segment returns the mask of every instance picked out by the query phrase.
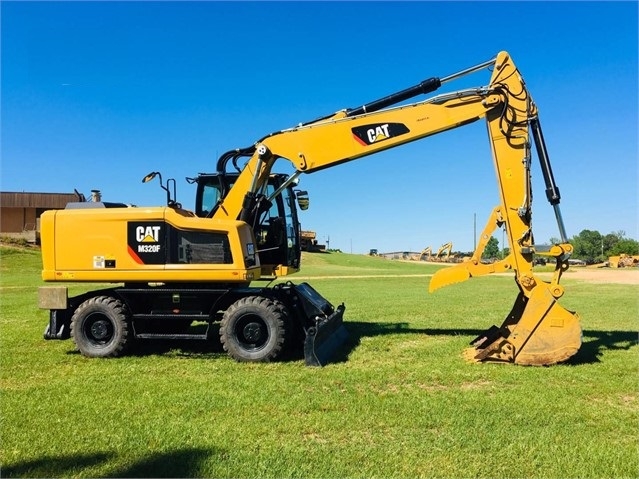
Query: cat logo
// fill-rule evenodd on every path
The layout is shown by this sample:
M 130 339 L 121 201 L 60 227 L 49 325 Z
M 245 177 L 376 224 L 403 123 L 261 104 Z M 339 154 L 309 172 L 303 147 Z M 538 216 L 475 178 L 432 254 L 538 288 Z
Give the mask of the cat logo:
M 362 145 L 366 146 L 374 144 L 408 133 L 409 129 L 404 124 L 398 123 L 385 123 L 383 124 L 373 124 L 365 125 L 353 128 L 352 131 L 355 140 Z
M 367 132 L 368 139 L 370 144 L 389 138 L 388 124 L 384 124 L 376 127 L 368 129 Z
M 160 226 L 136 226 L 136 239 L 138 242 L 142 242 L 146 243 L 151 242 L 159 242 L 159 236 Z
M 161 264 L 164 260 L 163 244 L 165 240 L 164 236 L 165 224 L 162 222 L 150 222 L 136 223 L 130 222 L 128 225 L 128 250 L 131 257 L 139 264 Z
M 137 252 L 142 253 L 155 253 L 160 251 L 159 236 L 160 226 L 136 226 L 136 240 L 140 243 L 145 243 L 137 245 Z M 153 243 L 155 244 L 148 244 Z

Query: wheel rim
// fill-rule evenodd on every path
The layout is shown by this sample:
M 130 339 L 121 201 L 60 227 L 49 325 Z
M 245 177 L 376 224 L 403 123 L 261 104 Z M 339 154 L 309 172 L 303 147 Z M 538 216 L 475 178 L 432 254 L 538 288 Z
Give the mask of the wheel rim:
M 86 318 L 83 329 L 83 333 L 86 338 L 93 346 L 100 347 L 106 346 L 114 337 L 115 330 L 112 322 L 106 315 L 99 313 L 93 313 Z
M 269 335 L 268 327 L 261 317 L 253 314 L 248 314 L 241 317 L 237 322 L 234 329 L 235 336 L 240 346 L 247 351 L 254 351 L 262 349 L 268 341 Z

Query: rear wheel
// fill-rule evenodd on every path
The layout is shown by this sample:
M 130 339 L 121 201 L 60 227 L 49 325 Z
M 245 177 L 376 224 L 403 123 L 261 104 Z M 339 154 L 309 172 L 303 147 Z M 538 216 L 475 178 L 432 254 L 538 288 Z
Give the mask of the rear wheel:
M 258 296 L 250 296 L 241 299 L 232 304 L 225 312 L 220 327 L 220 339 L 224 349 L 235 360 L 243 362 L 267 362 L 278 358 L 283 351 L 288 333 L 288 314 L 284 305 L 278 301 L 269 298 Z
M 116 357 L 122 354 L 130 340 L 129 324 L 125 307 L 120 300 L 107 296 L 98 296 L 85 301 L 76 309 L 71 320 L 71 333 L 77 348 L 85 357 Z

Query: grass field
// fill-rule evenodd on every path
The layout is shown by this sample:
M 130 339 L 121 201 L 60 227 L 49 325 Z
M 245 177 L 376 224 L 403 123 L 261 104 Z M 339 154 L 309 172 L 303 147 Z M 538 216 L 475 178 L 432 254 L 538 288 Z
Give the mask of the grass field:
M 49 316 L 37 308 L 40 260 L 37 250 L 0 248 L 0 305 L 1 477 L 208 477 L 241 478 L 635 478 L 639 476 L 638 312 L 639 285 L 595 284 L 566 278 L 564 307 L 580 312 L 584 333 L 582 350 L 565 365 L 539 367 L 465 363 L 461 353 L 475 333 L 503 320 L 518 291 L 511 277 L 483 277 L 428 294 L 428 276 L 439 266 L 397 262 L 348 254 L 307 254 L 301 275 L 333 303 L 346 303 L 345 321 L 352 338 L 333 363 L 323 368 L 306 368 L 301 360 L 267 364 L 239 364 L 226 357 L 217 343 L 141 343 L 126 357 L 107 360 L 87 359 L 75 352 L 72 341 L 44 341 L 42 335 Z M 73 286 L 72 293 L 90 288 Z

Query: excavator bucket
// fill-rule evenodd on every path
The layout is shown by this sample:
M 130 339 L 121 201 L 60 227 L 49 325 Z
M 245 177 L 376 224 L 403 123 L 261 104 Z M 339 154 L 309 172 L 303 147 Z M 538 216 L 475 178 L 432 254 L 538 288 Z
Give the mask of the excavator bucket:
M 579 350 L 582 340 L 582 332 L 578 315 L 563 308 L 546 288 L 536 288 L 528 299 L 521 291 L 510 313 L 500 327 L 493 326 L 473 340 L 470 347 L 466 352 L 467 359 L 478 362 L 501 362 L 525 365 L 551 365 L 565 361 L 571 357 Z
M 517 281 L 520 292 L 509 314 L 500 327 L 492 326 L 471 342 L 472 348 L 467 349 L 464 354 L 467 359 L 477 362 L 499 362 L 526 365 L 551 365 L 565 361 L 571 357 L 579 350 L 582 340 L 582 333 L 578 314 L 565 309 L 556 301 L 563 293 L 563 288 L 558 285 L 561 274 L 568 266 L 564 259 L 571 251 L 570 245 L 554 245 L 550 253 L 559 260 L 551 283 L 536 280 L 532 274 L 519 275 Z M 490 238 L 496 224 L 500 223 L 502 217 L 498 206 L 493 212 L 481 237 L 480 245 L 470 261 L 438 270 L 431 279 L 429 286 L 430 292 L 451 284 L 462 282 L 473 277 L 494 273 L 503 273 L 512 270 L 512 265 L 517 263 L 517 257 L 511 253 L 508 257 L 491 264 L 484 264 L 479 261 L 488 238 Z M 524 290 L 523 284 L 530 289 Z

